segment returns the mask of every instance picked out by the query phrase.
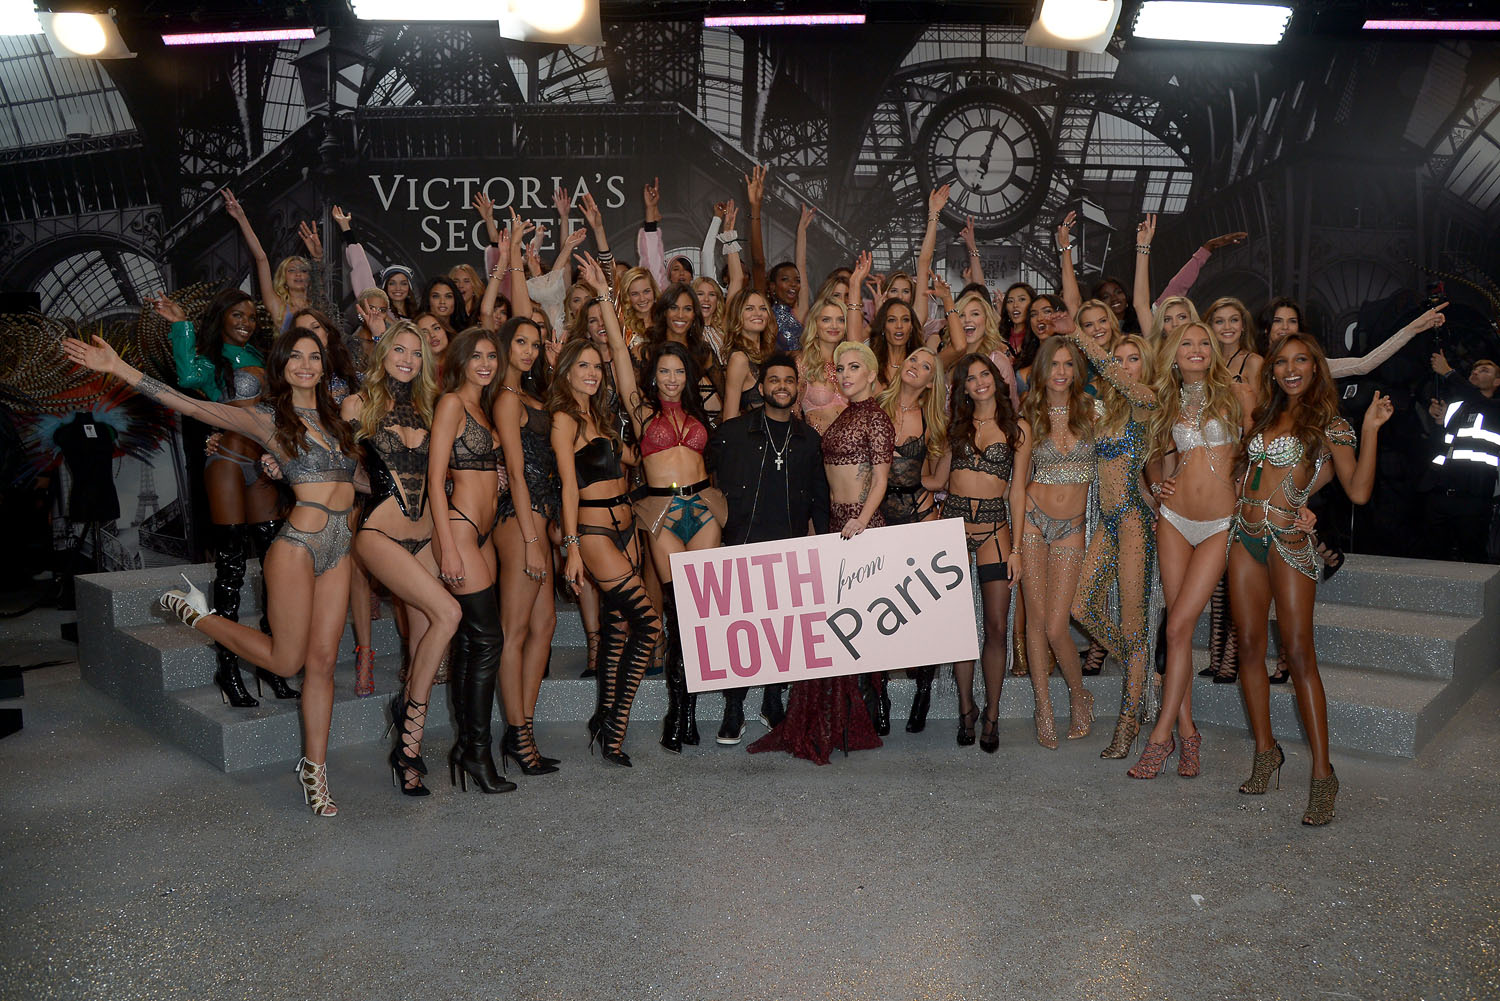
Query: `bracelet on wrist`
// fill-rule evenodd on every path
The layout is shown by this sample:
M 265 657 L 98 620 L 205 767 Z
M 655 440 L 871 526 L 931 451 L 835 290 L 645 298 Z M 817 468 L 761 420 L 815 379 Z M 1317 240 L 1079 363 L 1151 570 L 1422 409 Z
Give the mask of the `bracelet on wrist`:
M 950 308 L 945 311 L 945 316 L 952 315 L 957 315 L 961 312 L 955 307 L 954 308 Z
M 561 544 L 561 548 L 564 552 L 571 546 L 576 546 L 580 545 L 580 540 L 578 535 L 564 535 Z
M 528 545 L 538 542 L 539 536 L 529 539 L 523 539 L 524 544 Z
M 1138 255 L 1149 256 L 1151 249 L 1150 245 L 1145 245 L 1137 244 L 1135 246 L 1135 250 Z

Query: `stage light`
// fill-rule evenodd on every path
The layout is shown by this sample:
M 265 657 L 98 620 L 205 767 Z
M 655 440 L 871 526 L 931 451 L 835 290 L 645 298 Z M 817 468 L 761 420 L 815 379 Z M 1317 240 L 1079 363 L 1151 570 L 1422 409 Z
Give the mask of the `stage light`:
M 32 0 L 0 0 L 0 36 L 38 34 L 44 32 Z
M 1151 39 L 1240 45 L 1275 45 L 1283 37 L 1292 15 L 1292 8 L 1283 5 L 1225 2 L 1199 2 L 1195 0 L 1147 0 L 1138 11 L 1133 30 L 1134 36 Z
M 213 44 L 247 43 L 312 39 L 316 37 L 316 31 L 310 27 L 272 29 L 163 34 L 162 41 L 166 46 L 183 46 Z
M 1469 32 L 1476 31 L 1500 31 L 1500 20 L 1446 20 L 1432 19 L 1382 20 L 1370 19 L 1365 21 L 1362 27 L 1366 30 L 1433 31 Z
M 505 0 L 499 14 L 499 30 L 502 37 L 525 41 L 555 44 L 586 45 L 603 45 L 603 39 L 598 0 Z M 491 17 L 495 17 L 492 3 Z
M 423 0 L 419 3 L 413 3 L 409 0 L 351 0 L 351 6 L 356 18 L 371 20 L 411 21 L 494 21 L 499 3 L 495 0 Z
M 866 16 L 861 13 L 842 14 L 829 13 L 825 14 L 810 14 L 705 16 L 704 21 L 705 27 L 829 26 L 860 25 L 866 23 Z
M 106 14 L 94 14 L 78 12 L 40 13 L 41 26 L 55 55 L 61 58 L 77 57 L 107 59 L 134 58 L 134 54 L 121 36 L 113 18 Z
M 1042 0 L 1034 15 L 1032 23 L 1023 40 L 1023 45 L 1078 51 L 1104 52 L 1112 38 L 1121 10 L 1121 0 Z

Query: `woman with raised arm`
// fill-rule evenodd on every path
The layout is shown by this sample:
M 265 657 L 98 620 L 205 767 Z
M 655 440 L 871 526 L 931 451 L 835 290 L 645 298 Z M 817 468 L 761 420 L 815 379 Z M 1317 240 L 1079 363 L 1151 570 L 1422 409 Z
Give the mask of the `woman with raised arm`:
M 457 292 L 465 316 L 473 318 L 478 316 L 478 308 L 485 284 L 481 279 L 476 269 L 471 264 L 460 264 L 451 268 L 447 276 L 452 282 Z
M 1150 270 L 1150 255 L 1157 225 L 1157 215 L 1149 214 L 1138 224 L 1135 249 L 1135 274 L 1133 296 L 1133 310 L 1138 326 L 1122 322 L 1122 328 L 1134 332 L 1156 331 L 1161 309 L 1169 300 L 1177 299 L 1186 302 L 1187 295 L 1198 276 L 1202 266 L 1215 250 L 1243 242 L 1249 235 L 1245 232 L 1230 233 L 1206 241 L 1171 279 L 1161 294 L 1153 300 L 1151 291 Z M 1157 345 L 1160 341 L 1160 332 L 1153 332 L 1149 342 Z M 1199 318 L 1195 309 L 1190 317 L 1195 323 Z M 1122 316 L 1122 304 L 1116 307 L 1118 315 Z M 1110 298 L 1112 304 L 1118 300 Z
M 327 308 L 323 271 L 323 245 L 315 227 L 304 221 L 298 224 L 299 236 L 308 252 L 308 257 L 290 256 L 280 262 L 273 275 L 268 258 L 241 205 L 230 190 L 226 188 L 222 192 L 226 211 L 237 224 L 254 262 L 263 301 L 277 331 L 283 332 L 289 329 L 291 316 L 297 310 L 310 306 Z
M 493 408 L 494 425 L 498 430 L 509 486 L 499 496 L 499 525 L 493 537 L 498 560 L 502 629 L 506 642 L 500 661 L 500 691 L 508 725 L 502 744 L 502 760 L 513 759 L 526 776 L 557 772 L 556 764 L 539 753 L 532 723 L 556 622 L 554 591 L 550 581 L 552 543 L 549 530 L 557 520 L 559 501 L 557 471 L 551 440 L 551 421 L 545 402 L 547 381 L 541 332 L 533 321 L 518 316 L 507 322 L 496 335 L 501 354 L 500 392 Z
M 721 385 L 723 374 L 715 354 L 704 333 L 703 321 L 696 297 L 689 285 L 673 284 L 665 288 L 651 308 L 651 323 L 646 332 L 643 354 L 650 358 L 664 343 L 673 342 L 686 348 L 694 358 L 697 373 L 695 390 L 711 428 L 717 425 L 723 406 Z
M 252 552 L 262 560 L 279 526 L 277 490 L 260 475 L 259 458 L 263 451 L 253 438 L 227 431 L 203 464 L 203 479 L 213 530 L 212 546 L 215 558 L 214 605 L 220 615 L 237 622 L 247 558 Z M 180 305 L 162 295 L 147 302 L 172 325 L 169 333 L 177 382 L 181 388 L 201 393 L 209 400 L 252 409 L 263 396 L 265 380 L 263 350 L 253 343 L 257 319 L 253 298 L 236 288 L 217 293 L 195 326 Z M 246 691 L 235 652 L 218 644 L 214 680 L 225 702 L 238 709 L 259 706 L 259 701 Z M 258 693 L 264 680 L 278 700 L 299 697 L 285 679 L 255 667 Z M 204 434 L 189 434 L 191 440 L 202 443 Z
M 1021 579 L 1022 563 L 1011 513 L 1026 510 L 1027 471 L 1030 467 L 1032 439 L 1028 422 L 1019 418 L 1010 401 L 1001 372 L 988 355 L 975 353 L 962 357 L 952 379 L 953 418 L 949 426 L 945 467 L 948 492 L 942 507 L 942 516 L 963 519 L 968 548 L 976 562 L 976 573 L 984 614 L 984 634 L 979 663 L 983 672 L 986 699 L 981 749 L 990 754 L 997 750 L 999 704 L 1006 667 L 1007 620 L 1012 594 Z M 953 666 L 961 710 L 956 742 L 963 747 L 975 743 L 975 724 L 980 715 L 973 688 L 975 662 L 967 661 Z
M 1232 381 L 1217 348 L 1218 340 L 1204 323 L 1194 321 L 1174 326 L 1159 345 L 1160 370 L 1154 389 L 1158 406 L 1152 421 L 1153 451 L 1163 457 L 1165 479 L 1153 490 L 1160 498 L 1157 548 L 1167 612 L 1165 636 L 1166 652 L 1161 711 L 1138 763 L 1127 772 L 1134 779 L 1155 779 L 1176 747 L 1173 726 L 1182 742 L 1177 774 L 1194 778 L 1200 771 L 1201 736 L 1193 722 L 1191 710 L 1192 638 L 1198 621 L 1225 569 L 1225 537 L 1234 508 L 1233 472 L 1243 426 L 1255 403 L 1252 388 Z
M 886 492 L 894 450 L 894 426 L 873 392 L 877 374 L 873 355 L 864 344 L 843 343 L 834 352 L 835 373 L 848 404 L 822 437 L 823 464 L 828 475 L 830 507 L 829 529 L 847 539 L 884 524 L 880 508 Z M 881 746 L 879 731 L 888 729 L 889 701 L 881 677 L 864 675 L 800 682 L 792 685 L 785 718 L 766 735 L 749 747 L 750 753 L 781 750 L 820 764 L 827 764 L 834 749 L 857 750 Z
M 1101 411 L 1095 429 L 1100 523 L 1088 548 L 1080 584 L 1073 601 L 1072 615 L 1096 643 L 1113 655 L 1126 669 L 1115 733 L 1100 757 L 1117 759 L 1127 757 L 1141 723 L 1153 625 L 1149 615 L 1150 597 L 1156 570 L 1156 516 L 1140 491 L 1142 472 L 1152 453 L 1151 416 L 1157 407 L 1152 354 L 1139 335 L 1123 335 L 1117 330 L 1114 311 L 1102 300 L 1088 300 L 1079 309 L 1080 330 L 1070 335 L 1099 377 L 1098 388 Z M 1055 321 L 1055 329 L 1066 325 L 1066 321 Z
M 1339 415 L 1337 394 L 1324 354 L 1314 338 L 1298 333 L 1277 341 L 1263 370 L 1260 397 L 1244 450 L 1245 463 L 1229 535 L 1230 593 L 1242 667 L 1240 681 L 1255 741 L 1252 775 L 1239 789 L 1248 796 L 1266 793 L 1272 772 L 1278 774 L 1285 757 L 1271 730 L 1268 681 L 1264 666 L 1270 605 L 1275 600 L 1280 646 L 1286 651 L 1300 717 L 1312 757 L 1309 802 L 1301 822 L 1315 827 L 1332 821 L 1339 784 L 1329 758 L 1326 700 L 1314 650 L 1313 616 L 1318 576 L 1317 560 L 1301 516 L 1308 500 L 1331 476 L 1336 476 L 1354 504 L 1368 503 L 1374 487 L 1378 430 L 1394 413 L 1390 398 L 1376 392 L 1363 418 L 1364 447 L 1356 454 L 1356 436 L 1350 424 Z
M 946 296 L 951 315 L 962 332 L 962 338 L 951 336 L 949 351 L 963 351 L 987 355 L 1000 373 L 1014 410 L 1020 406 L 1020 387 L 1016 372 L 1012 366 L 1004 338 L 1000 330 L 998 316 L 985 295 L 971 291 L 961 296 L 955 304 L 951 300 L 951 295 Z M 946 292 L 946 286 L 939 284 L 940 295 Z M 950 321 L 950 334 L 953 330 L 954 323 Z
M 623 746 L 634 697 L 644 676 L 660 632 L 660 620 L 647 595 L 641 574 L 643 557 L 625 464 L 633 464 L 636 454 L 623 440 L 605 401 L 605 364 L 595 343 L 576 337 L 564 345 L 548 395 L 552 448 L 556 456 L 560 483 L 565 579 L 577 591 L 585 570 L 599 588 L 604 613 L 594 669 L 598 693 L 595 712 L 589 721 L 590 747 L 598 740 L 604 761 L 629 768 L 632 763 Z M 593 262 L 582 271 L 604 299 L 609 287 L 600 266 Z M 601 312 L 610 324 L 618 323 L 608 299 Z
M 162 405 L 209 424 L 252 438 L 275 457 L 297 500 L 265 558 L 271 636 L 211 612 L 202 593 L 192 586 L 163 594 L 162 606 L 221 645 L 285 678 L 306 672 L 300 705 L 304 732 L 304 754 L 296 769 L 308 804 L 319 817 L 338 813 L 327 787 L 326 755 L 333 700 L 333 670 L 348 608 L 348 554 L 355 474 L 361 451 L 329 396 L 321 345 L 312 334 L 290 333 L 276 339 L 267 358 L 265 400 L 253 409 L 193 400 L 128 365 L 97 335 L 91 344 L 67 337 L 62 350 L 73 363 L 114 376 Z
M 998 325 L 1006 358 L 1016 371 L 1029 368 L 1033 361 L 1040 342 L 1032 330 L 1030 316 L 1031 305 L 1037 297 L 1037 292 L 1030 284 L 1017 282 L 1008 287 L 998 305 Z
M 725 376 L 724 405 L 721 421 L 725 422 L 760 405 L 762 400 L 759 388 L 760 366 L 767 354 L 778 341 L 775 318 L 770 301 L 763 292 L 746 288 L 732 299 L 727 310 L 726 332 L 728 357 Z
M 1084 557 L 1086 512 L 1089 489 L 1095 478 L 1097 461 L 1094 426 L 1097 412 L 1093 400 L 1084 391 L 1085 363 L 1075 344 L 1063 336 L 1050 336 L 1042 342 L 1022 412 L 1035 434 L 1021 545 L 1024 566 L 1023 597 L 1027 607 L 1026 622 L 1027 662 L 1034 689 L 1036 737 L 1041 746 L 1056 750 L 1058 744 L 1048 682 L 1050 649 L 1071 693 L 1069 739 L 1087 737 L 1092 721 L 1093 697 L 1083 686 L 1080 659 L 1070 633 L 1069 619 Z M 1052 316 L 1050 310 L 1046 318 L 1049 332 Z
M 371 489 L 359 515 L 353 546 L 359 561 L 406 607 L 410 668 L 403 688 L 392 698 L 392 717 L 398 737 L 388 759 L 396 782 L 405 796 L 428 796 L 422 777 L 427 773 L 421 753 L 429 696 L 440 664 L 460 621 L 460 606 L 439 581 L 432 541 L 433 525 L 428 502 L 428 456 L 436 386 L 422 336 L 409 321 L 399 321 L 376 343 L 359 392 L 344 399 L 343 417 L 354 424 L 356 440 L 364 445 L 364 463 Z
M 907 354 L 922 343 L 916 313 L 908 303 L 893 297 L 885 300 L 876 311 L 870 326 L 869 345 L 876 358 L 881 390 L 897 385 Z
M 651 351 L 642 370 L 646 384 L 640 385 L 618 321 L 605 313 L 615 381 L 637 437 L 646 484 L 635 507 L 636 518 L 648 534 L 652 561 L 662 582 L 663 618 L 676 623 L 676 603 L 669 559 L 673 552 L 709 550 L 718 546 L 727 509 L 723 495 L 708 480 L 704 456 L 708 440 L 708 419 L 695 388 L 700 378 L 694 353 L 681 343 L 663 338 Z M 674 628 L 669 637 L 666 670 L 670 705 L 663 722 L 662 747 L 679 754 L 683 744 L 696 745 L 699 740 L 695 719 L 696 695 L 688 692 L 680 638 Z M 595 259 L 583 258 L 584 276 L 596 290 L 607 287 Z
M 497 481 L 500 448 L 490 420 L 499 389 L 496 377 L 501 361 L 496 337 L 478 326 L 461 332 L 448 346 L 430 438 L 428 469 L 428 502 L 431 507 L 440 578 L 461 605 L 461 619 L 450 653 L 450 682 L 457 736 L 449 757 L 451 783 L 462 778 L 465 791 L 470 778 L 485 793 L 511 792 L 516 786 L 502 778 L 493 760 L 491 723 L 503 637 L 495 593 L 496 557 L 489 541 L 499 521 Z

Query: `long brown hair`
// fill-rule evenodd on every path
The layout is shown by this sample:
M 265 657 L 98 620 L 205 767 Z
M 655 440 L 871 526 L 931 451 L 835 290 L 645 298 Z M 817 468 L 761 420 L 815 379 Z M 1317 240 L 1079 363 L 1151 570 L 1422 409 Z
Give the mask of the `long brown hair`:
M 754 288 L 744 288 L 731 299 L 727 308 L 724 331 L 726 355 L 731 357 L 735 351 L 744 352 L 752 364 L 759 365 L 777 340 L 777 321 L 772 301 L 766 293 Z M 767 307 L 767 326 L 759 337 L 746 331 L 743 326 L 743 313 L 745 305 L 751 295 L 760 297 Z
M 315 388 L 315 407 L 319 423 L 326 434 L 333 438 L 339 451 L 356 460 L 362 457 L 362 449 L 355 439 L 352 427 L 341 418 L 339 408 L 333 401 L 329 385 L 330 371 L 327 365 L 327 354 L 319 338 L 313 332 L 294 329 L 278 336 L 272 344 L 265 368 L 267 386 L 265 400 L 272 408 L 274 424 L 273 445 L 283 456 L 294 457 L 302 454 L 307 443 L 308 427 L 298 414 L 292 402 L 292 389 L 285 377 L 285 369 L 297 344 L 304 340 L 312 341 L 323 363 L 323 371 Z
M 948 445 L 956 453 L 962 451 L 968 454 L 977 450 L 975 440 L 977 432 L 974 421 L 974 401 L 967 391 L 966 382 L 969 370 L 975 364 L 982 364 L 989 370 L 995 384 L 996 424 L 1013 450 L 1020 448 L 1024 441 L 1024 434 L 1020 426 L 1018 415 L 1011 404 L 1006 382 L 994 362 L 986 354 L 968 353 L 955 364 L 952 372 L 950 397 L 953 415 L 947 431 Z
M 1244 437 L 1246 442 L 1273 426 L 1285 411 L 1292 410 L 1292 432 L 1302 445 L 1306 457 L 1314 459 L 1325 449 L 1325 430 L 1339 415 L 1338 396 L 1324 351 L 1314 336 L 1304 331 L 1283 336 L 1269 350 L 1261 373 L 1260 404 L 1253 414 L 1251 431 Z M 1301 344 L 1312 358 L 1317 380 L 1300 395 L 1300 406 L 1290 408 L 1290 399 L 1274 377 L 1274 360 L 1286 345 L 1294 341 Z
M 1049 436 L 1052 430 L 1047 401 L 1048 370 L 1057 351 L 1066 350 L 1072 358 L 1075 369 L 1068 396 L 1068 428 L 1080 439 L 1089 438 L 1093 429 L 1093 399 L 1085 391 L 1087 372 L 1086 363 L 1079 348 L 1067 337 L 1053 334 L 1041 343 L 1034 362 L 1029 389 L 1022 403 L 1022 414 L 1030 423 L 1039 442 Z
M 443 356 L 438 396 L 456 392 L 465 384 L 467 361 L 481 341 L 490 341 L 497 352 L 496 372 L 490 384 L 482 389 L 479 402 L 482 413 L 490 415 L 501 384 L 501 367 L 504 361 L 498 336 L 482 327 L 468 327 L 451 338 Z
M 1233 308 L 1239 315 L 1242 322 L 1242 331 L 1240 341 L 1240 347 L 1253 354 L 1257 351 L 1258 332 L 1256 323 L 1245 304 L 1239 298 L 1223 297 L 1214 301 L 1202 314 L 1203 321 L 1211 328 L 1213 315 L 1222 308 Z
M 607 370 L 597 346 L 585 337 L 571 339 L 564 344 L 558 356 L 554 374 L 547 391 L 545 406 L 550 414 L 563 413 L 573 418 L 577 425 L 576 437 L 586 433 L 586 420 L 568 381 L 568 374 L 585 351 L 591 350 L 600 358 L 602 370 Z M 615 416 L 606 404 L 607 386 L 601 370 L 600 385 L 589 399 L 588 413 L 600 435 L 606 437 L 618 452 L 624 447 Z

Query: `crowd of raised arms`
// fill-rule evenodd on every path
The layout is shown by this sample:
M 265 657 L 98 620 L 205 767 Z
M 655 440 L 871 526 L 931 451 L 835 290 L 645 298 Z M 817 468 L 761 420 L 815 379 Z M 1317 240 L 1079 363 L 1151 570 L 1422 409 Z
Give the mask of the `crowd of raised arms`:
M 607 763 L 630 766 L 624 745 L 633 700 L 644 675 L 663 668 L 670 700 L 659 743 L 672 752 L 697 743 L 696 697 L 686 686 L 669 557 L 673 552 L 946 518 L 962 519 L 983 607 L 983 703 L 975 698 L 975 661 L 953 665 L 959 703 L 958 744 L 996 752 L 1000 692 L 1008 670 L 1032 681 L 1037 743 L 1059 747 L 1048 677 L 1059 670 L 1069 692 L 1068 740 L 1089 735 L 1094 702 L 1082 679 L 1112 655 L 1124 670 L 1118 722 L 1103 758 L 1130 756 L 1148 712 L 1148 665 L 1162 663 L 1161 705 L 1130 777 L 1154 779 L 1177 751 L 1179 776 L 1198 775 L 1202 739 L 1191 718 L 1192 635 L 1203 608 L 1213 603 L 1211 675 L 1242 684 L 1256 747 L 1244 794 L 1263 794 L 1285 758 L 1271 731 L 1268 684 L 1291 679 L 1313 761 L 1305 824 L 1328 823 L 1337 791 L 1312 631 L 1316 582 L 1343 558 L 1318 542 L 1306 500 L 1335 475 L 1355 504 L 1371 496 L 1378 431 L 1392 407 L 1379 393 L 1363 416 L 1362 441 L 1338 412 L 1333 378 L 1368 371 L 1444 315 L 1430 309 L 1366 358 L 1328 361 L 1294 301 L 1274 299 L 1256 316 L 1237 298 L 1198 305 L 1186 295 L 1207 256 L 1246 234 L 1209 240 L 1152 301 L 1152 217 L 1138 226 L 1133 281 L 1104 278 L 1084 298 L 1070 261 L 1070 215 L 1057 227 L 1060 290 L 986 286 L 970 223 L 968 283 L 955 292 L 931 266 L 946 187 L 932 193 L 915 274 L 872 275 L 869 252 L 819 278 L 808 270 L 805 208 L 791 260 L 767 265 L 760 219 L 768 173 L 759 167 L 746 180 L 746 205 L 719 203 L 697 261 L 664 255 L 658 184 L 647 185 L 634 267 L 613 253 L 595 200 L 557 191 L 559 253 L 548 271 L 537 257 L 543 233 L 514 214 L 504 226 L 483 194 L 473 201 L 489 232 L 483 274 L 467 261 L 425 281 L 401 264 L 373 274 L 350 215 L 333 206 L 359 325 L 346 334 L 323 298 L 324 249 L 314 226 L 299 227 L 307 252 L 272 266 L 235 196 L 223 197 L 250 250 L 274 337 L 257 336 L 257 302 L 243 291 L 225 290 L 192 319 L 165 294 L 151 303 L 172 325 L 176 387 L 134 370 L 102 342 L 63 341 L 72 361 L 118 377 L 209 433 L 204 474 L 216 561 L 212 601 L 190 584 L 161 603 L 216 643 L 218 688 L 235 707 L 256 705 L 239 672 L 242 657 L 277 698 L 300 698 L 305 747 L 296 772 L 313 813 L 335 815 L 325 766 L 338 646 L 352 609 L 357 694 L 373 694 L 372 581 L 393 596 L 405 648 L 388 765 L 402 794 L 426 796 L 423 736 L 431 687 L 446 675 L 456 723 L 449 779 L 492 793 L 515 789 L 493 759 L 491 718 L 497 695 L 505 717 L 500 760 L 533 777 L 560 769 L 538 746 L 533 721 L 554 633 L 557 595 L 579 602 L 598 696 L 587 731 Z M 891 727 L 885 678 L 870 675 L 764 688 L 760 716 L 771 731 L 751 746 L 826 762 L 832 750 L 878 746 Z M 247 554 L 261 557 L 267 593 L 259 629 L 236 621 Z M 726 692 L 719 743 L 738 744 L 745 730 L 744 689 Z M 936 666 L 919 667 L 906 730 L 924 729 Z M 1276 600 L 1280 658 L 1275 676 L 1266 669 L 1269 606 Z M 1082 658 L 1070 632 L 1075 622 L 1092 642 Z

